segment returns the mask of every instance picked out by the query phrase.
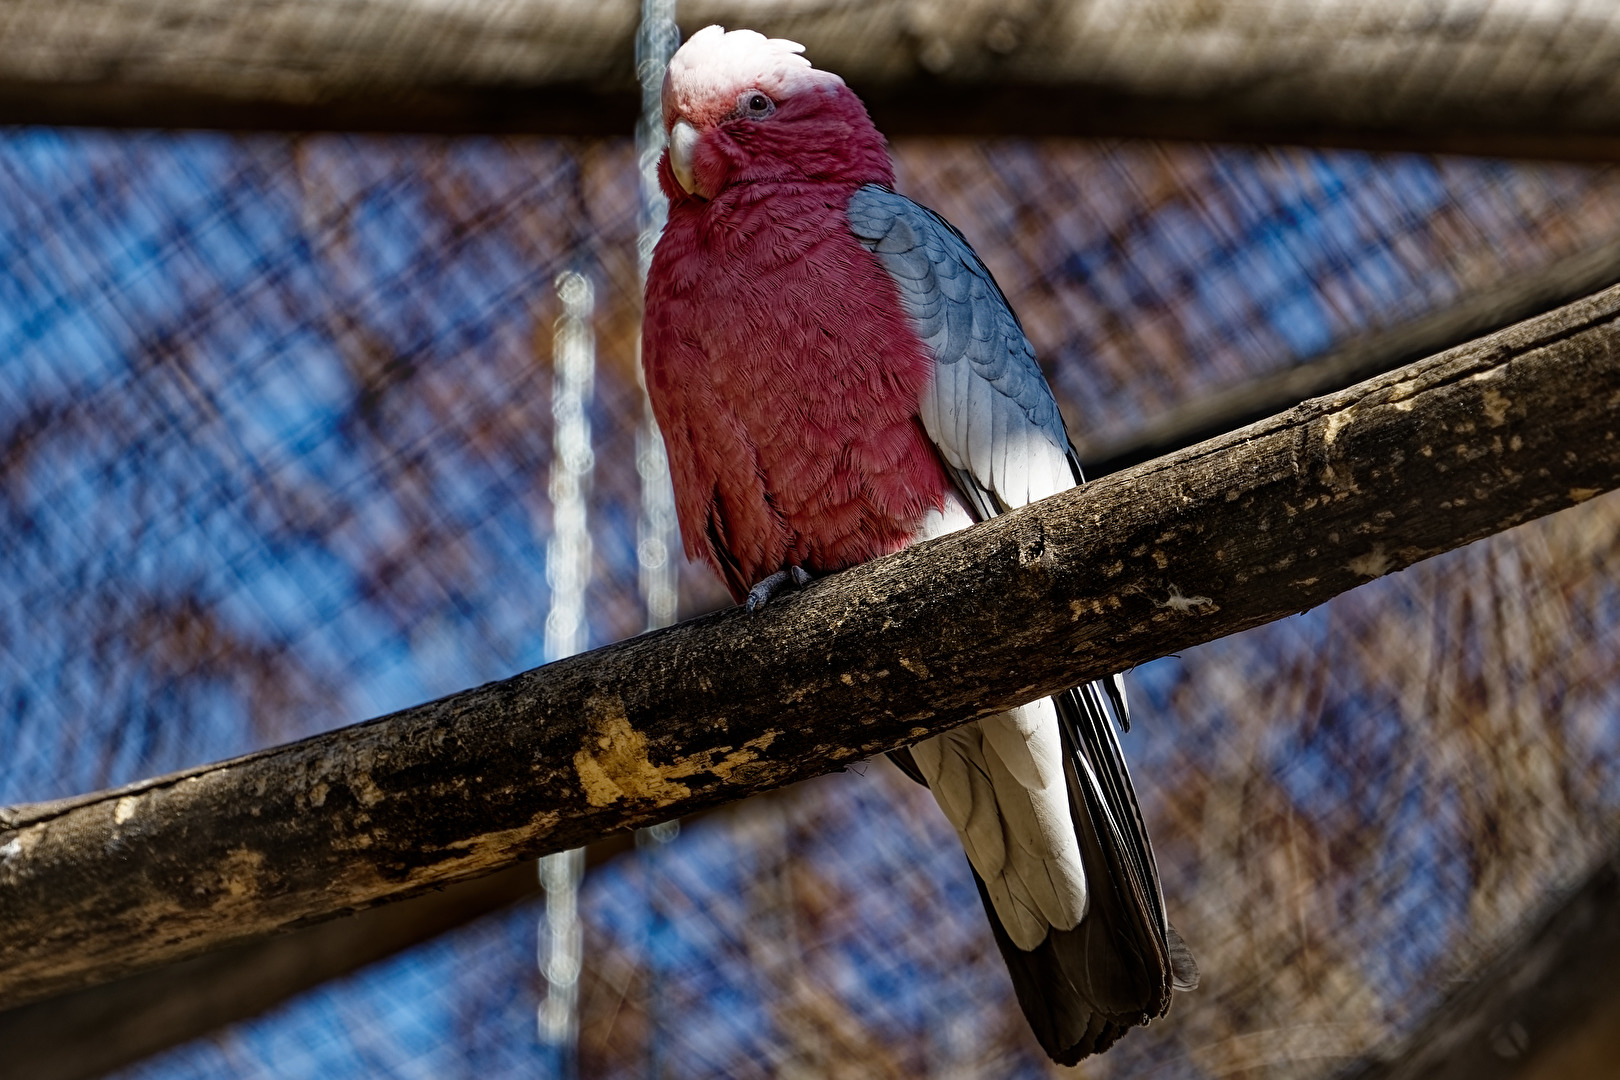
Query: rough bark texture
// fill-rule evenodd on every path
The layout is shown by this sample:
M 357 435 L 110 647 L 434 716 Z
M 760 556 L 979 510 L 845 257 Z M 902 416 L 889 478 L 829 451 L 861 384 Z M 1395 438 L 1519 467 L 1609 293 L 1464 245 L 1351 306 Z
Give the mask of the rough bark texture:
M 753 616 L 732 609 L 313 739 L 113 790 L 0 814 L 0 1002 L 12 1004 L 490 872 L 534 856 L 813 776 L 993 711 L 1318 604 L 1356 585 L 1620 485 L 1620 295 L 1617 288 L 1180 453 L 1115 475 L 968 530 L 823 580 Z
M 886 133 L 1098 134 L 1318 143 L 1554 156 L 1614 157 L 1620 145 L 1620 10 L 1577 0 L 1514 0 L 1446 6 L 1398 0 L 1090 0 L 1069 2 L 871 0 L 861 4 L 683 0 L 679 15 L 687 33 L 711 22 L 756 28 L 804 42 L 816 64 L 842 74 L 864 95 Z M 624 134 L 634 120 L 637 98 L 630 58 L 638 8 L 636 0 L 515 0 L 500 4 L 446 4 L 433 0 L 284 0 L 250 5 L 214 0 L 10 0 L 0 32 L 0 122 L 142 126 Z
M 538 891 L 538 882 L 527 863 L 413 899 L 175 963 L 0 1013 L 0 1041 L 14 1070 L 37 1080 L 88 1080 L 229 1023 L 254 1016 L 307 989 L 415 945 Z M 1443 311 L 1355 341 L 1306 364 L 1201 399 L 1162 416 L 1121 442 L 1078 444 L 1088 476 L 1095 478 L 1192 444 L 1292 406 L 1307 397 L 1331 391 L 1568 302 L 1620 280 L 1620 245 L 1606 244 L 1470 296 Z M 632 846 L 632 835 L 621 831 L 588 846 L 587 859 L 592 866 Z M 1557 986 L 1537 986 L 1536 996 L 1557 993 Z M 1620 1008 L 1620 987 L 1615 987 L 1612 1008 Z

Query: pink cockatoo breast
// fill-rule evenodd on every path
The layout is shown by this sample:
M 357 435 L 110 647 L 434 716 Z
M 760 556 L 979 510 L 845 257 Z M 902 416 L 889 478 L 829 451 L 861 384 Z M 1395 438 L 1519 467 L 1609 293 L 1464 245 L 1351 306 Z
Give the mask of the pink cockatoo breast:
M 934 367 L 887 272 L 851 232 L 846 209 L 861 185 L 894 181 L 885 143 L 859 100 L 837 76 L 811 68 L 792 43 L 711 28 L 694 35 L 672 62 L 664 90 L 665 125 L 679 145 L 686 186 L 678 183 L 667 152 L 659 176 L 672 207 L 649 274 L 643 358 L 655 415 L 664 433 L 686 552 L 716 567 L 739 600 L 756 582 L 788 566 L 830 572 L 897 550 L 911 540 L 927 510 L 941 507 L 950 482 L 918 418 L 919 402 Z M 768 125 L 738 114 L 752 103 L 769 107 Z
M 666 159 L 661 173 L 673 203 L 648 284 L 643 360 L 656 416 L 665 437 L 687 555 L 714 565 L 738 599 L 764 577 L 792 564 L 817 572 L 835 571 L 899 549 L 912 539 L 925 512 L 942 507 L 949 481 L 918 419 L 918 401 L 931 376 L 933 361 L 914 331 L 889 276 L 850 231 L 845 207 L 864 176 L 845 181 L 732 183 L 712 202 L 689 196 L 673 182 Z

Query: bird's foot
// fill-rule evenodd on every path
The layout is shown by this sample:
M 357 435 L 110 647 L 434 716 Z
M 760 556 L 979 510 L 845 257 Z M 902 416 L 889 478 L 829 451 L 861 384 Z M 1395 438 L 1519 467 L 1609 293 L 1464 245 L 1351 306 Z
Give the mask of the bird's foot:
M 812 580 L 812 575 L 801 567 L 794 565 L 770 575 L 753 586 L 745 601 L 745 607 L 751 613 L 763 608 L 774 598 L 786 590 L 802 588 Z

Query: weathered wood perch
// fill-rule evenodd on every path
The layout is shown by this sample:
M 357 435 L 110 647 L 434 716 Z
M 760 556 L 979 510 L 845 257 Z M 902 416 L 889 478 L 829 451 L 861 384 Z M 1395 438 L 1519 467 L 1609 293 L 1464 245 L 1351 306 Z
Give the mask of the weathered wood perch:
M 0 1013 L 0 1041 L 14 1070 L 37 1080 L 87 1080 L 235 1021 L 256 1015 L 301 992 L 539 891 L 532 865 L 517 864 L 507 870 L 394 903 L 59 995 Z M 1182 448 L 1446 348 L 1578 299 L 1620 280 L 1620 244 L 1604 243 L 1465 297 L 1446 309 L 1351 341 L 1318 358 L 1176 408 L 1117 443 L 1078 442 L 1088 476 L 1097 477 Z M 633 847 L 632 834 L 620 831 L 588 846 L 587 860 L 600 860 Z M 1526 996 L 1548 1000 L 1562 992 L 1561 967 L 1536 983 Z M 1599 963 L 1620 969 L 1605 953 Z M 1538 1044 L 1546 1041 L 1538 1030 L 1530 1036 Z M 1619 934 L 1612 951 L 1620 957 Z
M 1620 485 L 1620 287 L 970 530 L 825 579 L 758 615 L 725 611 L 394 714 L 257 754 L 62 802 L 0 810 L 0 1004 L 13 1004 L 496 870 L 513 862 L 820 774 L 979 715 L 1316 605 L 1356 585 Z
M 1620 20 L 1603 5 L 1571 0 L 1496 0 L 1491 4 L 1419 5 L 1406 0 L 1153 0 L 1010 4 L 1002 0 L 865 0 L 855 3 L 681 0 L 678 14 L 687 33 L 709 23 L 746 26 L 802 41 L 817 65 L 838 72 L 861 92 L 888 134 L 1114 135 L 1346 145 L 1440 151 L 1614 159 L 1620 152 Z M 0 33 L 0 123 L 130 126 L 531 133 L 617 136 L 629 131 L 639 103 L 631 64 L 637 0 L 508 0 L 500 4 L 447 4 L 437 0 L 281 0 L 269 5 L 213 0 L 8 0 Z
M 241 1019 L 260 1014 L 291 997 L 540 891 L 533 867 L 526 863 L 417 897 L 165 965 L 0 1012 L 0 1043 L 13 1070 L 36 1080 L 88 1080 Z M 1309 361 L 1182 405 L 1116 442 L 1077 442 L 1088 476 L 1095 478 L 1185 447 L 1401 365 L 1578 299 L 1620 280 L 1620 243 L 1608 242 L 1470 294 L 1446 308 L 1348 342 Z M 620 831 L 587 847 L 588 866 L 634 847 L 633 834 Z M 1529 996 L 1546 998 L 1561 991 L 1560 969 L 1534 987 Z

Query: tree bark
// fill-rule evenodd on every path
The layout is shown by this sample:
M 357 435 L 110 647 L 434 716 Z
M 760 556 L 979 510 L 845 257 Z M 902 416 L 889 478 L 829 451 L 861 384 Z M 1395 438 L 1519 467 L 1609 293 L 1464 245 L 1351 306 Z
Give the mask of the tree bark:
M 1065 4 L 880 0 L 859 4 L 759 4 L 739 0 L 684 0 L 679 11 L 687 34 L 709 23 L 751 27 L 804 42 L 817 65 L 841 73 L 866 99 L 883 131 L 898 134 L 1110 135 L 1343 145 L 1494 154 L 1613 159 L 1620 148 L 1620 15 L 1581 0 L 1504 0 L 1484 5 L 1415 5 L 1406 0 L 1080 0 Z M 629 132 L 639 104 L 631 60 L 638 5 L 632 0 L 517 0 L 499 5 L 448 5 L 430 0 L 287 0 L 252 5 L 206 0 L 11 0 L 0 39 L 0 123 L 615 135 Z
M 292 996 L 408 948 L 539 891 L 533 868 L 521 863 L 502 872 L 373 909 L 0 1012 L 0 1042 L 13 1069 L 36 1080 L 89 1080 L 230 1023 L 260 1014 Z M 1150 421 L 1126 440 L 1076 444 L 1091 479 L 1187 446 L 1290 407 L 1311 396 L 1326 393 L 1589 294 L 1620 279 L 1620 244 L 1604 244 L 1465 298 L 1442 311 L 1354 341 L 1307 363 L 1197 400 Z M 591 867 L 633 846 L 631 833 L 619 832 L 590 845 L 586 856 Z
M 492 872 L 514 862 L 805 779 L 1047 693 L 1308 608 L 1375 577 L 1620 486 L 1620 289 L 1614 289 L 1157 461 L 1135 467 L 952 536 L 828 577 L 752 616 L 735 608 L 315 738 L 105 792 L 0 813 L 0 1003 L 13 1004 Z

